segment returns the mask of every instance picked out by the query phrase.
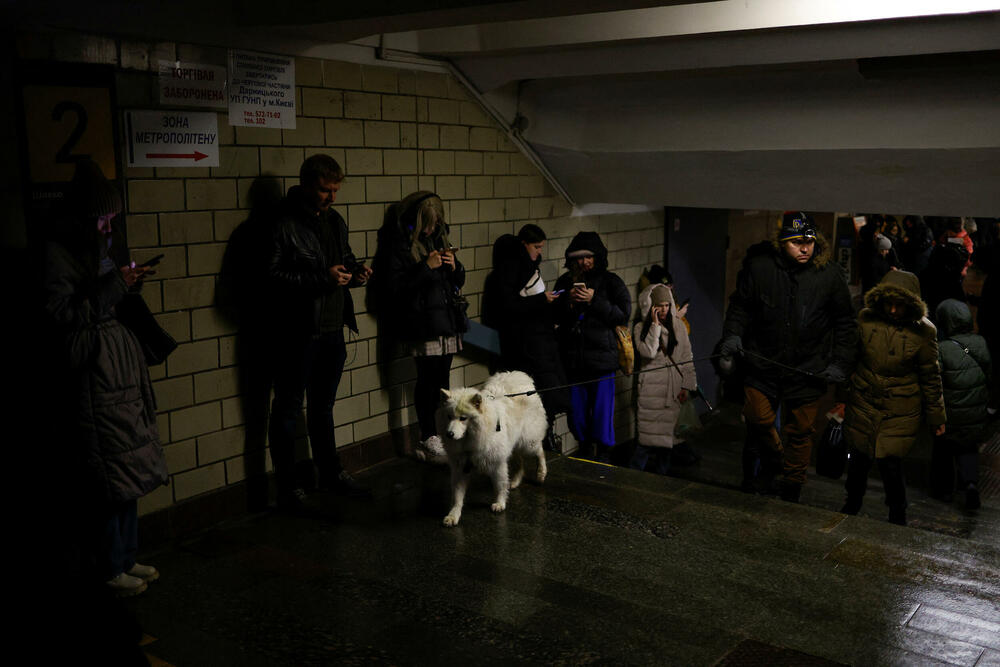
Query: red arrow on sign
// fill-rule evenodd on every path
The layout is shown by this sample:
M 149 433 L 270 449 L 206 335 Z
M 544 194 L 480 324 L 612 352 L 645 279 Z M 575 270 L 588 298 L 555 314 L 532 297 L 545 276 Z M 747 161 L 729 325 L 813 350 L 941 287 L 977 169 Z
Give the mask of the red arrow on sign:
M 190 159 L 197 161 L 209 157 L 205 154 L 197 151 L 193 153 L 182 154 L 164 153 L 146 153 L 146 159 L 167 158 Z

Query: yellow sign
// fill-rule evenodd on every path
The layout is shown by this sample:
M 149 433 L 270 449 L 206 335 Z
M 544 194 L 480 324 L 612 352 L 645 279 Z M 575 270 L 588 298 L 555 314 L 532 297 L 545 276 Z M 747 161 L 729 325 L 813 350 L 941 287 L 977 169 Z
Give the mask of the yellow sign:
M 69 182 L 73 177 L 75 160 L 87 156 L 97 161 L 108 180 L 117 179 L 110 92 L 107 88 L 43 85 L 26 85 L 23 90 L 29 173 L 31 183 Z

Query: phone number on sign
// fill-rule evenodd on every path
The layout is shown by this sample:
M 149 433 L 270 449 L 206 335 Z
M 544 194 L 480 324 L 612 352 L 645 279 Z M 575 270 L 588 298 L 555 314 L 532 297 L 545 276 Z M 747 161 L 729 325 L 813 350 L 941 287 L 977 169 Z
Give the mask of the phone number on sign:
M 269 119 L 276 120 L 280 120 L 282 116 L 280 112 L 258 110 L 253 112 L 249 111 L 244 111 L 244 120 L 249 124 L 256 124 L 260 125 L 265 124 Z

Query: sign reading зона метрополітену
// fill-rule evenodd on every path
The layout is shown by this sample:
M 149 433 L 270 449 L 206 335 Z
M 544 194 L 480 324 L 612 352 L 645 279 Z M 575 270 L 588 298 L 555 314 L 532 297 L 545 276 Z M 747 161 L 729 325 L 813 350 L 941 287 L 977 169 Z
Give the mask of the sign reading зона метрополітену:
M 217 112 L 171 111 L 150 111 L 136 110 L 125 112 L 128 166 L 137 167 L 219 167 L 219 146 Z
M 294 58 L 239 50 L 229 50 L 228 83 L 229 125 L 291 129 L 296 127 Z

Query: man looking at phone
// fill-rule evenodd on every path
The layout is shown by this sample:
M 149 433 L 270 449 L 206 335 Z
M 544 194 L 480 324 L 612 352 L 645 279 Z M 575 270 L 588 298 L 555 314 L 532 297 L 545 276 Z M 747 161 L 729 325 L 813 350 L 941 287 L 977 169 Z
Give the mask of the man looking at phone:
M 296 423 L 306 396 L 308 400 L 306 423 L 315 465 L 319 474 L 319 487 L 343 495 L 364 495 L 368 490 L 343 469 L 336 448 L 332 410 L 346 358 L 343 326 L 358 332 L 350 288 L 365 285 L 373 271 L 355 258 L 348 241 L 348 228 L 343 218 L 332 207 L 345 175 L 339 164 L 330 156 L 319 154 L 307 158 L 301 167 L 299 185 L 290 188 L 280 205 L 275 227 L 268 273 L 273 299 L 273 312 L 276 329 L 274 391 L 269 430 L 271 453 L 276 477 L 279 509 L 301 510 L 306 494 L 295 474 L 294 446 Z
M 811 450 L 819 398 L 826 392 L 828 383 L 843 383 L 851 370 L 856 355 L 858 335 L 848 287 L 839 266 L 831 261 L 825 242 L 806 213 L 787 212 L 775 241 L 763 241 L 748 250 L 726 313 L 720 350 L 722 356 L 743 355 L 740 364 L 744 373 L 744 410 L 747 432 L 743 454 L 743 489 L 748 492 L 772 493 L 775 476 L 781 473 L 780 490 L 781 498 L 797 503 L 805 478 Z M 782 430 L 780 438 L 775 424 L 780 405 Z

